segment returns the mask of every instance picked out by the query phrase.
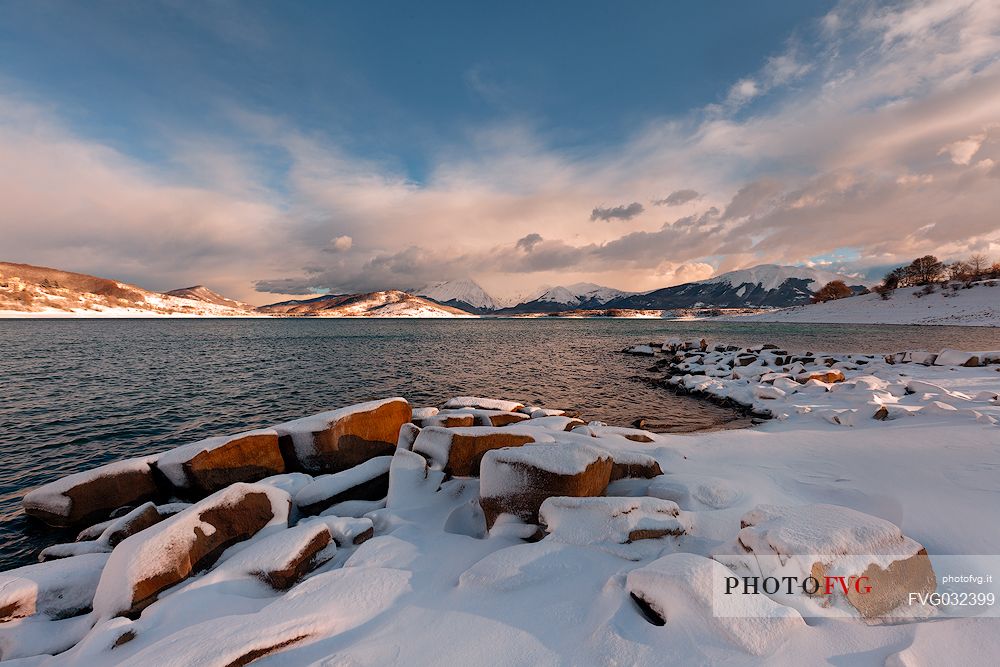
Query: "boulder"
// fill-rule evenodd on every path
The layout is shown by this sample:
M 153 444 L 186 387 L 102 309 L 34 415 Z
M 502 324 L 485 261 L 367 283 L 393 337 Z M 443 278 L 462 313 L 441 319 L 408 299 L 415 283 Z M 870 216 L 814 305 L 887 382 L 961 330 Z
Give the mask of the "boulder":
M 194 572 L 212 565 L 227 547 L 252 537 L 266 526 L 287 524 L 291 502 L 288 493 L 269 485 L 236 483 L 214 494 L 183 511 L 121 542 L 112 553 L 104 570 L 94 598 L 94 611 L 102 618 L 124 615 L 133 617 L 154 601 L 160 592 L 184 580 Z
M 295 505 L 305 514 L 317 514 L 337 503 L 352 500 L 379 500 L 386 497 L 389 485 L 389 469 L 393 456 L 378 456 L 350 469 L 329 475 L 320 475 L 296 493 L 294 499 Z
M 180 494 L 203 497 L 235 482 L 254 482 L 273 475 L 283 474 L 286 468 L 278 443 L 278 433 L 272 429 L 250 431 L 234 435 L 209 438 L 162 453 L 153 464 Z
M 830 593 L 821 589 L 817 596 L 822 602 L 795 602 L 800 609 L 818 613 L 829 607 L 837 607 L 840 598 L 864 618 L 883 617 L 902 605 L 908 605 L 910 593 L 930 593 L 936 589 L 936 577 L 926 552 L 920 544 L 902 534 L 897 526 L 888 521 L 841 506 L 818 504 L 799 506 L 760 505 L 743 516 L 733 555 L 716 555 L 717 559 L 728 565 L 741 575 L 748 571 L 767 576 L 811 576 L 822 582 L 826 576 L 843 577 L 846 582 L 864 580 L 869 590 L 848 586 L 848 593 L 836 585 Z
M 331 516 L 320 516 L 303 519 L 300 525 L 313 522 L 322 522 L 327 528 L 337 546 L 343 548 L 362 544 L 374 536 L 374 526 L 371 518 L 362 518 Z
M 933 362 L 933 365 L 940 366 L 954 366 L 977 367 L 981 365 L 979 355 L 974 353 L 951 349 L 943 349 L 936 357 Z
M 377 456 L 391 456 L 396 448 L 401 427 L 411 420 L 411 408 L 404 398 L 392 398 L 352 406 L 299 419 L 276 426 L 281 450 L 287 466 L 314 474 L 337 472 L 351 468 Z
M 245 548 L 223 562 L 216 569 L 221 576 L 246 575 L 254 577 L 276 590 L 287 590 L 309 572 L 334 556 L 336 551 L 330 530 L 322 521 L 316 521 L 298 525 L 254 540 Z
M 152 526 L 176 512 L 171 511 L 173 505 L 165 505 L 163 513 L 151 501 L 140 506 L 123 516 L 102 524 L 104 528 L 96 538 L 69 543 L 52 545 L 39 552 L 39 560 L 43 562 L 88 553 L 108 553 L 123 540 Z
M 539 511 L 539 520 L 552 539 L 569 544 L 585 545 L 605 542 L 624 544 L 640 540 L 682 535 L 688 530 L 687 518 L 681 517 L 677 503 L 654 498 L 605 497 L 550 497 L 543 502 Z
M 70 475 L 31 491 L 22 499 L 25 513 L 53 526 L 67 527 L 96 522 L 106 518 L 116 509 L 156 499 L 160 494 L 150 466 L 156 457 L 143 457 L 108 464 L 91 470 Z
M 422 428 L 430 426 L 434 426 L 446 428 L 467 427 L 475 425 L 476 421 L 475 415 L 471 413 L 459 412 L 447 412 L 445 413 L 439 413 L 420 419 L 414 417 L 414 424 Z
M 829 384 L 839 382 L 844 382 L 846 378 L 844 374 L 841 370 L 834 369 L 826 371 L 809 371 L 799 374 L 797 377 L 798 382 L 804 384 L 810 380 L 814 380 Z
M 105 553 L 91 553 L 30 565 L 0 573 L 0 622 L 40 614 L 53 619 L 65 618 L 81 614 L 90 610 L 98 583 L 109 556 Z
M 524 408 L 523 404 L 515 401 L 478 397 L 455 397 L 447 401 L 443 407 L 446 409 L 470 408 L 488 410 L 495 410 L 509 412 L 514 412 Z
M 483 455 L 481 467 L 480 500 L 489 527 L 502 514 L 512 514 L 527 522 L 538 523 L 538 509 L 547 498 L 558 496 L 598 496 L 603 494 L 610 480 L 613 463 L 609 454 L 596 448 L 575 444 L 548 444 L 492 450 Z
M 536 441 L 535 436 L 529 433 L 492 427 L 471 427 L 453 428 L 427 427 L 421 431 L 413 445 L 413 451 L 425 456 L 430 462 L 432 466 L 454 476 L 479 476 L 481 460 L 486 452 L 506 447 L 519 447 Z

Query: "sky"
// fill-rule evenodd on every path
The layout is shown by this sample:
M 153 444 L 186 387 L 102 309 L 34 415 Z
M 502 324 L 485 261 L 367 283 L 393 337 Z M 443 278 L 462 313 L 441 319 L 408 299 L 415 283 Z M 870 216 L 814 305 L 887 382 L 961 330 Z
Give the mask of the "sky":
M 764 263 L 809 265 L 868 277 L 928 252 L 948 259 L 981 252 L 1000 262 L 1000 4 L 992 0 L 927 0 L 902 3 L 802 0 L 715 3 L 395 2 L 18 2 L 0 2 L 0 260 L 44 265 L 110 277 L 160 291 L 199 283 L 256 305 L 304 294 L 416 288 L 440 280 L 470 278 L 504 298 L 548 286 L 586 281 L 632 291 L 645 291 Z

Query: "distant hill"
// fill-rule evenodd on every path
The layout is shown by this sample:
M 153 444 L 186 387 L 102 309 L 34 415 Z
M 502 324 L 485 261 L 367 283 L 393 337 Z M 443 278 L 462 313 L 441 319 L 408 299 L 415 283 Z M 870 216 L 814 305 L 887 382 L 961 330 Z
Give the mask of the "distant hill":
M 33 265 L 0 262 L 0 315 L 7 317 L 53 316 L 110 317 L 185 316 L 247 316 L 247 309 L 153 292 L 139 287 L 110 279 Z
M 786 307 L 808 303 L 813 292 L 832 280 L 844 280 L 857 294 L 865 290 L 864 285 L 852 285 L 852 278 L 807 267 L 768 265 L 759 265 L 752 268 L 730 272 L 705 280 L 673 286 L 642 294 L 632 295 L 612 300 L 605 306 L 613 308 L 652 309 L 670 309 L 713 306 L 727 308 L 754 307 Z
M 164 293 L 169 296 L 194 300 L 241 310 L 254 310 L 253 306 L 227 298 L 202 285 L 196 285 L 196 286 L 171 290 Z
M 433 318 L 476 317 L 474 315 L 454 307 L 442 305 L 433 301 L 396 290 L 389 290 L 362 294 L 340 295 L 328 295 L 302 300 L 292 300 L 259 307 L 258 312 L 276 315 L 330 317 L 418 317 Z

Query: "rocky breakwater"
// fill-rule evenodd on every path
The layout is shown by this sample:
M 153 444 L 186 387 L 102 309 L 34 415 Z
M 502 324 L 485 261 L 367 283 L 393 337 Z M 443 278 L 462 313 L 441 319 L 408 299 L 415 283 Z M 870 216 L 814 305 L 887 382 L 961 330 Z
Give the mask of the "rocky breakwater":
M 982 367 L 991 366 L 1000 371 L 1000 351 L 965 351 L 946 349 L 936 353 L 913 350 L 883 354 L 820 353 L 788 351 L 773 344 L 745 347 L 725 343 L 711 344 L 705 339 L 687 340 L 671 339 L 658 343 L 638 344 L 622 351 L 654 359 L 647 371 L 661 375 L 660 384 L 668 389 L 739 409 L 760 419 L 788 420 L 791 416 L 807 414 L 841 426 L 856 426 L 860 420 L 892 420 L 903 417 L 952 413 L 988 423 L 997 423 L 998 385 L 983 380 Z
M 809 571 L 864 573 L 894 589 L 905 583 L 933 590 L 933 572 L 917 558 L 924 548 L 887 522 L 838 506 L 759 506 L 741 514 L 734 510 L 750 495 L 735 482 L 684 473 L 674 437 L 580 420 L 564 412 L 511 401 L 468 396 L 454 398 L 437 407 L 412 408 L 404 398 L 394 398 L 338 409 L 264 429 L 208 438 L 173 450 L 81 472 L 27 493 L 25 511 L 56 526 L 85 525 L 75 542 L 46 547 L 38 563 L 0 574 L 0 659 L 56 655 L 67 664 L 152 664 L 170 654 L 181 664 L 246 664 L 260 657 L 314 643 L 362 623 L 403 597 L 443 582 L 452 591 L 457 577 L 448 564 L 468 559 L 457 586 L 464 591 L 510 572 L 508 549 L 537 542 L 542 551 L 597 550 L 618 558 L 626 569 L 603 594 L 622 597 L 638 622 L 667 623 L 679 615 L 714 628 L 749 653 L 766 654 L 804 626 L 798 612 L 826 613 L 808 601 L 770 601 L 753 594 L 733 596 L 734 614 L 720 619 L 711 612 L 711 587 L 777 545 L 779 554 L 865 551 L 878 559 L 808 563 Z M 789 358 L 779 378 L 804 389 L 854 384 L 860 394 L 889 386 L 861 379 L 847 361 L 797 363 L 785 351 L 712 350 L 699 342 L 687 355 L 672 351 L 667 363 L 706 370 L 705 377 L 751 386 L 733 377 L 735 369 L 761 370 L 754 386 L 772 386 L 761 376 L 777 372 L 774 357 Z M 858 617 L 893 615 L 899 596 L 883 595 L 876 601 L 849 599 L 841 606 Z M 874 541 L 845 543 L 859 524 Z M 707 549 L 728 535 L 733 548 L 713 555 Z M 835 371 L 845 376 L 834 382 L 808 375 Z M 821 536 L 808 528 L 816 521 L 831 528 Z M 771 535 L 795 536 L 794 542 L 779 545 Z M 767 633 L 758 632 L 761 614 L 767 618 Z M 910 395 L 931 390 L 911 383 Z

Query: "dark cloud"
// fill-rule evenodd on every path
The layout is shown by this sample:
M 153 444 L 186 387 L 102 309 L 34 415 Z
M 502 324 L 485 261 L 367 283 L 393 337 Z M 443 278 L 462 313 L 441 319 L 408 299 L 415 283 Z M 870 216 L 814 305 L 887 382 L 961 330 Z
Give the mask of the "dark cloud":
M 657 206 L 675 206 L 699 199 L 702 195 L 694 189 L 682 189 L 670 193 L 666 198 L 654 200 L 653 204 Z
M 292 278 L 287 278 L 283 279 L 259 280 L 253 282 L 255 291 L 262 293 L 300 295 L 308 295 L 316 293 L 317 288 L 310 285 L 310 281 Z M 321 292 L 324 288 L 319 288 Z
M 537 244 L 543 241 L 543 238 L 538 233 L 531 233 L 518 240 L 516 244 L 516 248 L 525 250 L 527 252 L 531 252 Z
M 609 208 L 605 207 L 598 207 L 593 209 L 590 219 L 592 221 L 602 220 L 603 221 L 610 221 L 614 219 L 629 220 L 639 215 L 644 211 L 644 207 L 638 202 L 634 202 L 627 205 L 621 205 Z
M 768 201 L 780 193 L 782 188 L 779 183 L 769 180 L 758 180 L 750 183 L 739 190 L 726 208 L 722 218 L 724 220 L 746 217 L 758 213 Z

